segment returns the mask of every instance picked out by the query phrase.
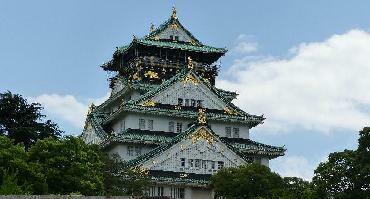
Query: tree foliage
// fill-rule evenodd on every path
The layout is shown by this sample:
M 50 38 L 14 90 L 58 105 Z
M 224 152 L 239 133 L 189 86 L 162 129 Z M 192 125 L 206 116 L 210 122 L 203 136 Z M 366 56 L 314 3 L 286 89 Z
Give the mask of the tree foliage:
M 17 94 L 13 94 L 9 91 L 4 93 L 0 93 L 0 135 L 4 135 L 11 139 L 16 143 L 23 143 L 26 149 L 27 149 L 39 139 L 42 139 L 48 137 L 52 137 L 56 138 L 60 136 L 61 132 L 56 124 L 48 120 L 44 122 L 41 120 L 46 116 L 41 113 L 42 107 L 37 103 L 29 103 L 22 96 Z
M 277 173 L 271 172 L 269 168 L 260 164 L 252 163 L 253 164 L 244 165 L 237 168 L 226 168 L 222 169 L 215 174 L 211 178 L 211 185 L 216 193 L 220 196 L 228 198 L 277 198 L 278 194 L 283 187 L 283 183 L 282 179 Z
M 313 179 L 313 182 L 317 189 L 322 195 L 322 197 L 337 198 L 367 198 L 370 194 L 370 144 L 370 127 L 365 127 L 360 133 L 358 149 L 356 150 L 345 150 L 342 152 L 334 152 L 329 155 L 328 161 L 319 164 L 319 165 L 315 171 L 315 175 Z

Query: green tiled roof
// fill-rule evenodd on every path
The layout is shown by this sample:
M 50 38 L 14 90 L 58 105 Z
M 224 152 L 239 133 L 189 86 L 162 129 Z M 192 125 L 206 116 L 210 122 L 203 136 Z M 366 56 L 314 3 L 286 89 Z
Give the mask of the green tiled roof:
M 249 139 L 237 138 L 230 138 L 222 137 L 221 139 L 225 142 L 234 147 L 244 154 L 253 155 L 266 155 L 272 157 L 274 157 L 283 156 L 286 150 L 284 147 L 278 147 L 270 145 L 260 143 Z
M 135 142 L 133 143 L 152 144 L 158 145 L 160 144 L 170 142 L 177 134 L 169 132 L 158 131 L 154 131 L 135 129 L 126 129 L 117 135 L 106 140 L 102 143 L 102 147 L 106 147 L 113 143 L 130 143 Z
M 149 174 L 154 182 L 156 183 L 160 183 L 167 184 L 165 183 L 174 184 L 182 184 L 199 186 L 200 185 L 208 185 L 211 174 L 201 174 L 187 173 L 168 171 L 155 170 L 151 170 L 150 169 Z

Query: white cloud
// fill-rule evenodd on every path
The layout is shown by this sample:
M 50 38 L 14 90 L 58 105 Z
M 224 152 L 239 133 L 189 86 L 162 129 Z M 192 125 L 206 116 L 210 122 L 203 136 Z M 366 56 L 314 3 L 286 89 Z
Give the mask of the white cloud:
M 302 127 L 308 130 L 317 130 L 328 133 L 335 129 L 345 129 L 355 132 L 370 122 L 370 109 L 364 107 L 370 107 L 370 96 L 369 92 L 370 80 L 370 34 L 360 30 L 352 30 L 344 34 L 333 36 L 323 42 L 305 43 L 293 48 L 288 52 L 293 56 L 283 59 L 270 58 L 250 61 L 242 58 L 235 61 L 231 68 L 233 74 L 233 80 L 224 79 L 217 82 L 217 86 L 230 90 L 237 91 L 240 95 L 235 103 L 248 112 L 258 114 L 266 113 L 267 119 L 264 129 L 269 132 L 282 132 Z
M 235 52 L 242 54 L 246 54 L 256 52 L 258 51 L 258 43 L 254 41 L 253 40 L 253 36 L 249 35 L 242 34 L 238 36 L 237 40 L 237 44 L 233 50 Z
M 77 128 L 82 128 L 85 120 L 89 104 L 93 103 L 96 105 L 100 104 L 108 98 L 110 94 L 108 92 L 107 95 L 100 98 L 94 99 L 90 99 L 79 101 L 72 95 L 45 94 L 35 97 L 30 98 L 31 101 L 40 103 L 44 107 L 46 112 L 51 115 L 64 121 L 68 122 Z
M 285 157 L 276 159 L 272 164 L 271 166 L 272 170 L 280 174 L 281 176 L 286 177 L 299 177 L 305 180 L 311 181 L 312 178 L 314 174 L 314 170 L 318 164 L 310 164 L 306 158 L 302 156 L 287 156 Z

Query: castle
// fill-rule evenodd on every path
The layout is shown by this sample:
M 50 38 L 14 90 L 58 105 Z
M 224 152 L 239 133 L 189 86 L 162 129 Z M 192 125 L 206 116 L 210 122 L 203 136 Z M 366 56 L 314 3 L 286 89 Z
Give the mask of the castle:
M 252 162 L 256 162 L 268 166 L 271 159 L 284 155 L 285 148 L 260 143 L 249 139 L 250 129 L 264 122 L 265 117 L 249 114 L 236 106 L 231 102 L 237 97 L 237 93 L 220 89 L 215 87 L 215 82 L 220 66 L 216 64 L 217 60 L 226 53 L 226 49 L 207 46 L 194 37 L 180 22 L 175 8 L 170 18 L 158 27 L 151 26 L 149 34 L 142 38 L 134 37 L 130 44 L 117 48 L 113 55 L 112 60 L 100 66 L 106 71 L 111 71 L 116 74 L 110 81 L 111 97 L 99 106 L 91 106 L 85 124 L 81 137 L 87 143 L 100 145 L 111 154 L 116 154 L 130 165 L 147 169 L 153 183 L 147 194 L 151 196 L 168 196 L 172 198 L 212 198 L 213 193 L 207 185 L 211 175 L 224 167 L 235 167 Z

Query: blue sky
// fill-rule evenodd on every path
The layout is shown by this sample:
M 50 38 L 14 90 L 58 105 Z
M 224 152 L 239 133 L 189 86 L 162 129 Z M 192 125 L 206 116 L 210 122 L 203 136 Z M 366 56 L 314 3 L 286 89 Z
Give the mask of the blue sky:
M 100 64 L 110 59 L 116 46 L 126 45 L 134 35 L 142 36 L 148 33 L 150 23 L 158 25 L 169 17 L 173 3 L 177 7 L 179 19 L 196 37 L 204 43 L 218 47 L 227 47 L 230 51 L 220 61 L 222 65 L 221 74 L 216 85 L 240 92 L 240 98 L 236 103 L 248 112 L 256 114 L 265 114 L 267 119 L 264 125 L 251 130 L 251 138 L 260 141 L 275 145 L 285 145 L 288 150 L 287 157 L 271 161 L 271 167 L 283 175 L 298 175 L 307 179 L 312 176 L 313 168 L 331 152 L 356 147 L 357 143 L 357 131 L 368 124 L 370 100 L 368 96 L 363 95 L 364 87 L 369 81 L 358 81 L 370 74 L 368 68 L 370 61 L 365 55 L 368 49 L 370 21 L 370 1 L 318 1 L 269 1 L 265 0 L 247 1 L 196 1 L 192 0 L 164 1 L 96 1 L 92 0 L 68 1 L 30 1 L 2 0 L 0 6 L 0 92 L 8 90 L 21 94 L 31 100 L 40 101 L 46 108 L 44 112 L 69 134 L 78 134 L 81 130 L 80 125 L 88 103 L 92 101 L 101 101 L 106 97 L 108 90 L 107 74 L 99 68 Z

